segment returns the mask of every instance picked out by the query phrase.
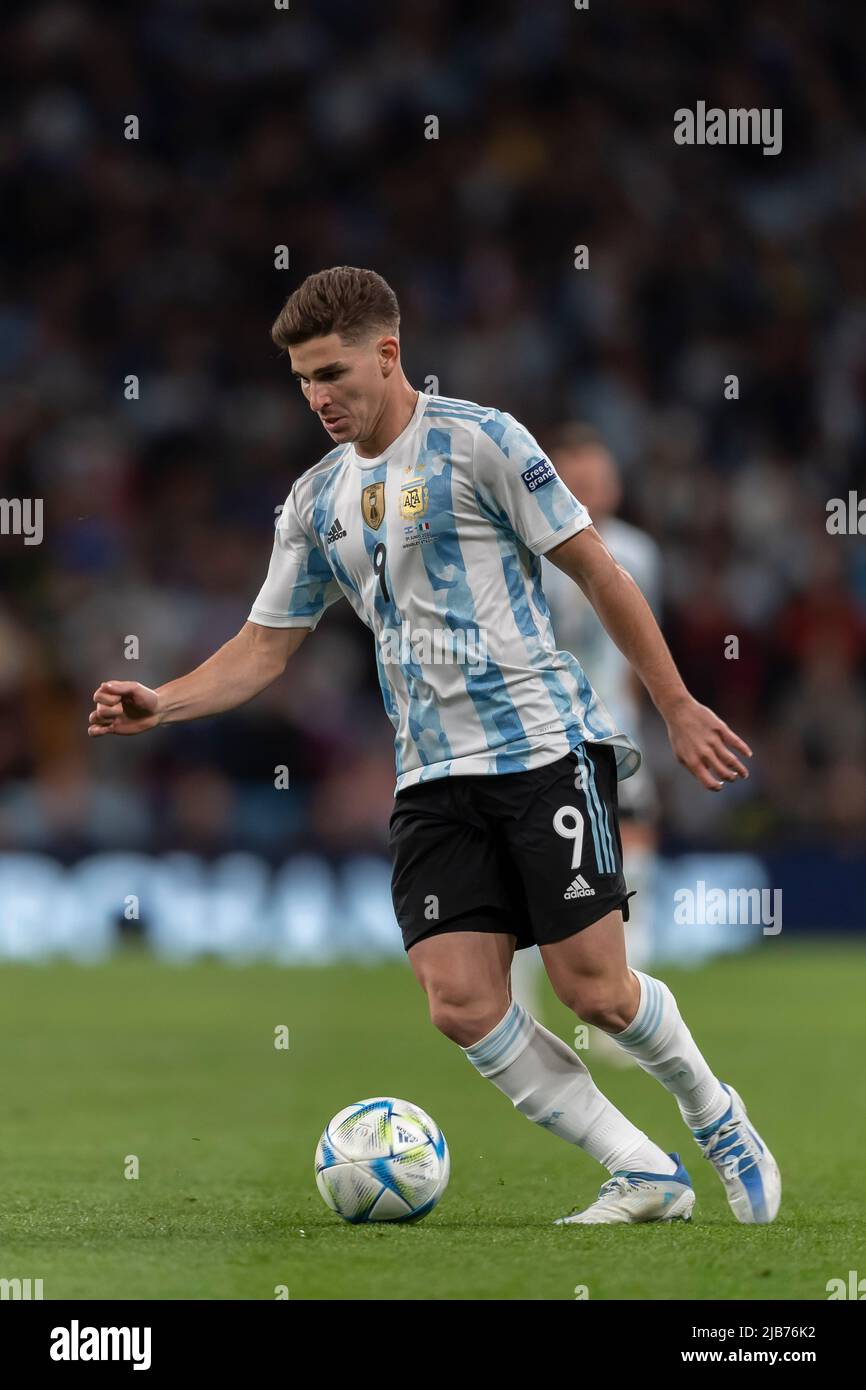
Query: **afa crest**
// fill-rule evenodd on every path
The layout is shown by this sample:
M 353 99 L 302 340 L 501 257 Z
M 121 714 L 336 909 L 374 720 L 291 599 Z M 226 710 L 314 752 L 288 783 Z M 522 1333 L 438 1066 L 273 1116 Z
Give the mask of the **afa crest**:
M 361 509 L 364 522 L 371 529 L 378 530 L 384 518 L 385 508 L 385 484 L 383 480 L 364 487 L 361 496 Z
M 416 477 L 402 484 L 400 509 L 402 517 L 407 520 L 413 520 L 426 514 L 429 502 L 429 490 L 423 479 Z

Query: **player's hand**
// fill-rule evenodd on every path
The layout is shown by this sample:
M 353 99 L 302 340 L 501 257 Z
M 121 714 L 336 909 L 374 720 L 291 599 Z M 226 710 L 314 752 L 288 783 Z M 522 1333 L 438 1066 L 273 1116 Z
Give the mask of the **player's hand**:
M 751 758 L 752 750 L 710 709 L 688 696 L 666 719 L 669 739 L 677 759 L 709 790 L 719 791 L 725 783 L 748 777 L 748 771 L 735 753 Z
M 157 692 L 135 681 L 106 681 L 99 685 L 93 696 L 96 707 L 89 715 L 88 736 L 96 737 L 108 734 L 130 735 L 145 732 L 162 722 L 158 709 L 159 699 Z

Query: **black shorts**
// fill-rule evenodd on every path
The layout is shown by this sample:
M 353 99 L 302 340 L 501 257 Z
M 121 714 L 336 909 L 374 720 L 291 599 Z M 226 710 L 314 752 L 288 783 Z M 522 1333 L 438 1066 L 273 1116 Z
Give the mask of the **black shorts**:
M 424 937 L 448 931 L 469 930 L 513 933 L 517 949 L 564 940 L 619 907 L 629 920 L 617 810 L 616 754 L 609 745 L 585 743 L 555 762 L 521 773 L 444 777 L 399 791 L 390 821 L 390 843 L 393 856 L 392 896 L 406 951 Z

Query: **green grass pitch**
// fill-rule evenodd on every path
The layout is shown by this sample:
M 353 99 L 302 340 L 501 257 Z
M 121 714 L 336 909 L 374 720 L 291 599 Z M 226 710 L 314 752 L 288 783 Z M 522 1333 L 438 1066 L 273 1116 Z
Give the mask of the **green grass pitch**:
M 866 1149 L 866 1022 L 863 950 L 830 940 L 812 946 L 769 941 L 757 953 L 723 959 L 701 970 L 658 969 L 674 991 L 688 1024 L 717 1075 L 735 1084 L 780 1163 L 784 1185 L 781 1215 L 771 1227 L 739 1227 L 727 1208 L 721 1184 L 681 1123 L 674 1099 L 640 1069 L 615 1070 L 588 1055 L 597 1084 L 666 1150 L 681 1150 L 698 1196 L 692 1224 L 555 1228 L 552 1219 L 592 1200 L 607 1174 L 583 1153 L 526 1121 L 428 1022 L 425 1001 L 406 963 L 320 968 L 233 967 L 213 962 L 166 967 L 132 949 L 105 966 L 0 966 L 0 1045 L 2 1052 L 0 1278 L 43 1278 L 44 1298 L 274 1299 L 276 1286 L 287 1286 L 290 1299 L 570 1299 L 585 1285 L 590 1299 L 826 1299 L 826 1280 L 866 1269 L 862 1155 Z M 427 1108 L 444 1129 L 453 1162 L 451 1184 L 438 1208 L 419 1225 L 351 1227 L 326 1209 L 316 1189 L 311 1165 L 319 1133 L 332 1114 L 351 1101 L 375 1094 L 393 1094 Z M 545 1023 L 571 1042 L 576 1022 L 545 984 Z M 289 1050 L 273 1047 L 278 1025 L 289 1027 Z M 124 1178 L 126 1156 L 138 1156 L 140 1177 Z

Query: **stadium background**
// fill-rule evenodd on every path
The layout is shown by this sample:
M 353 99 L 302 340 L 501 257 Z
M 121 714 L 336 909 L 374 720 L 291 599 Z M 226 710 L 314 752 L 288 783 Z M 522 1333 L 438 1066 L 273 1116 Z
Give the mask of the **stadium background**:
M 380 268 L 402 299 L 404 364 L 413 383 L 509 409 L 539 437 L 566 417 L 592 421 L 611 442 L 625 474 L 624 514 L 664 548 L 664 629 L 688 684 L 758 750 L 749 783 L 713 798 L 673 765 L 659 720 L 647 720 L 642 742 L 663 787 L 666 852 L 743 850 L 766 857 L 770 882 L 785 891 L 786 928 L 862 927 L 866 775 L 866 563 L 861 539 L 827 535 L 825 505 L 864 478 L 866 351 L 862 249 L 866 235 L 862 76 L 844 8 L 644 5 L 580 16 L 563 4 L 418 4 L 378 14 L 346 2 L 258 15 L 233 3 L 10 7 L 3 58 L 7 109 L 2 158 L 4 295 L 0 319 L 3 496 L 44 497 L 44 543 L 3 536 L 0 608 L 0 844 L 4 855 L 43 853 L 68 865 L 96 852 L 251 852 L 274 865 L 303 850 L 339 864 L 348 854 L 382 855 L 393 786 L 392 732 L 382 710 L 366 631 L 340 603 L 277 684 L 242 711 L 138 740 L 88 742 L 85 713 L 99 678 L 162 683 L 193 668 L 241 627 L 267 568 L 274 515 L 294 478 L 329 447 L 267 334 L 285 295 L 312 269 L 347 262 Z M 783 151 L 774 158 L 752 147 L 680 147 L 672 140 L 672 111 L 709 93 L 716 104 L 783 107 Z M 740 637 L 739 660 L 722 659 L 726 634 Z M 573 246 L 589 246 L 590 270 L 575 270 Z M 723 398 L 726 374 L 738 374 L 740 400 Z M 122 138 L 127 114 L 139 115 L 140 139 Z M 123 659 L 125 635 L 139 637 L 140 659 Z M 276 245 L 289 247 L 289 270 L 274 270 Z M 140 400 L 124 399 L 127 375 L 139 376 Z M 289 768 L 290 789 L 273 789 L 278 764 Z M 439 139 L 423 138 L 429 113 L 440 119 Z
M 568 3 L 426 3 L 381 7 L 331 0 L 281 10 L 213 0 L 159 0 L 133 7 L 63 1 L 5 7 L 2 55 L 0 386 L 0 496 L 45 498 L 43 544 L 0 535 L 0 956 L 20 962 L 57 954 L 95 960 L 136 931 L 164 956 L 224 955 L 297 962 L 403 953 L 387 911 L 386 833 L 394 783 L 391 729 L 382 709 L 366 629 L 339 603 L 276 684 L 241 711 L 134 739 L 87 740 L 92 691 L 106 677 L 161 684 L 194 668 L 242 626 L 268 566 L 275 514 L 295 477 L 327 451 L 327 441 L 268 336 L 281 302 L 306 273 L 334 263 L 375 267 L 402 301 L 404 366 L 413 384 L 509 409 L 540 439 L 566 418 L 588 420 L 606 435 L 624 472 L 624 517 L 647 530 L 664 550 L 664 630 L 687 683 L 756 749 L 749 782 L 711 797 L 672 762 L 660 721 L 650 715 L 641 739 L 663 795 L 662 850 L 670 864 L 687 854 L 692 879 L 743 854 L 784 897 L 784 935 L 845 933 L 862 948 L 866 842 L 866 562 L 862 538 L 827 534 L 826 506 L 866 477 L 866 167 L 863 14 L 839 4 L 704 4 L 667 0 L 575 10 Z M 673 110 L 696 103 L 783 108 L 783 152 L 674 144 Z M 350 1098 L 345 1076 L 310 1104 L 310 1127 Z M 785 987 L 756 961 L 744 999 Z M 11 973 L 4 987 L 36 1001 L 43 987 Z M 411 995 L 403 1025 L 423 1029 L 421 998 Z M 682 928 L 682 961 L 705 949 Z M 140 919 L 123 917 L 128 893 L 141 895 Z M 724 376 L 739 376 L 739 400 L 724 399 Z M 740 637 L 739 660 L 723 659 L 727 635 Z M 589 246 L 589 270 L 573 268 L 577 244 Z M 275 766 L 289 768 L 290 789 L 274 789 Z M 128 115 L 140 118 L 139 139 L 122 138 Z M 123 659 L 128 634 L 140 640 L 139 660 Z M 439 139 L 424 139 L 428 116 L 439 116 Z M 140 379 L 140 399 L 124 397 L 129 375 Z M 289 269 L 273 266 L 279 245 L 289 247 Z

